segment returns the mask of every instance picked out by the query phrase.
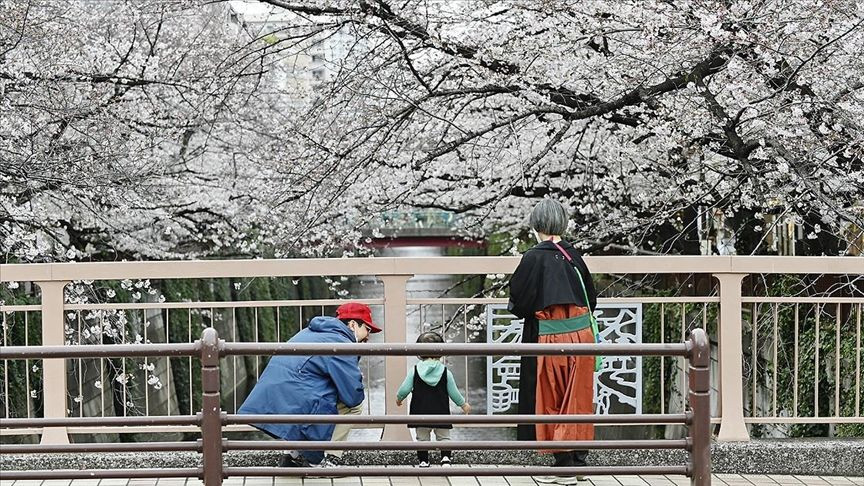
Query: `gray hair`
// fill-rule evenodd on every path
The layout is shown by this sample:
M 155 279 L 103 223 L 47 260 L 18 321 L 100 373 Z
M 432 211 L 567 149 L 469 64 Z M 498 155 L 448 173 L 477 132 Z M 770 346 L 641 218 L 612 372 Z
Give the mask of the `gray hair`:
M 543 234 L 560 236 L 566 231 L 568 223 L 568 218 L 566 210 L 558 201 L 545 198 L 534 207 L 529 218 L 529 225 L 536 231 Z

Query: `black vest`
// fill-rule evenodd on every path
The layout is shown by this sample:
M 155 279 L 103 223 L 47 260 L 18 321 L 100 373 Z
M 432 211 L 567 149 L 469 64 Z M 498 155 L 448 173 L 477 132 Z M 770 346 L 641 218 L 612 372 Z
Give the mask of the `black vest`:
M 409 413 L 412 415 L 450 415 L 449 401 L 450 401 L 447 389 L 448 370 L 445 368 L 439 381 L 435 386 L 428 385 L 419 375 L 415 365 L 413 387 Z M 412 424 L 408 423 L 409 428 L 425 427 L 430 428 L 452 428 L 452 424 Z

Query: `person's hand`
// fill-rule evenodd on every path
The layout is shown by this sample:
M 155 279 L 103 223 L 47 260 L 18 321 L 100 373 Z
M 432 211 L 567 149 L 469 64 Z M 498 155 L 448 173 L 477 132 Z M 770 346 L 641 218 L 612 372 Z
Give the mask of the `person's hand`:
M 397 398 L 396 401 L 396 405 L 397 407 L 401 407 L 404 401 Z
M 461 408 L 464 414 L 469 414 L 471 410 L 471 406 L 467 402 L 463 404 Z

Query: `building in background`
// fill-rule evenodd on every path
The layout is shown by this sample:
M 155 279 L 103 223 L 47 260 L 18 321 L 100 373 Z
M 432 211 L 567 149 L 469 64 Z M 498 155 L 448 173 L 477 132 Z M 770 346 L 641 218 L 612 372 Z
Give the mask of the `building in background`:
M 298 102 L 315 100 L 319 91 L 324 84 L 333 80 L 349 53 L 355 39 L 345 27 L 334 32 L 331 25 L 323 26 L 326 19 L 317 19 L 313 16 L 303 16 L 253 0 L 230 0 L 227 4 L 227 20 L 238 35 L 247 37 L 250 42 L 260 42 L 264 48 L 272 49 L 268 59 L 269 65 L 265 66 L 273 84 L 263 89 L 275 89 L 296 95 Z

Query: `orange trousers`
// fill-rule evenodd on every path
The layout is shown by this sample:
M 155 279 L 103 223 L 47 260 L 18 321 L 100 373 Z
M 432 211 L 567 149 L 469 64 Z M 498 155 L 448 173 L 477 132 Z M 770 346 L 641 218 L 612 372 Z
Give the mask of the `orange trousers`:
M 594 410 L 593 395 L 593 384 L 595 361 L 594 356 L 537 356 L 536 413 L 544 415 L 577 414 L 592 414 Z M 551 440 L 594 440 L 594 424 L 570 424 L 536 424 L 536 436 L 538 441 Z M 568 344 L 575 343 L 595 343 L 593 333 L 590 327 L 577 331 L 560 334 L 540 335 L 538 343 Z M 545 450 L 541 452 L 556 452 L 556 450 Z

